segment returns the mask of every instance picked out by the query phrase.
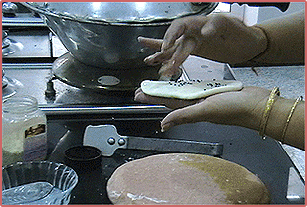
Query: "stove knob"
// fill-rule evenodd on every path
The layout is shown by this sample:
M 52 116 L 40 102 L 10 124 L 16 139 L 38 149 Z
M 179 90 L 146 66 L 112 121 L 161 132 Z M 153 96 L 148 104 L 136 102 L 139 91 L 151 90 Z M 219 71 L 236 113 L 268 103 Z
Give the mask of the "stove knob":
M 4 17 L 15 17 L 18 10 L 18 8 L 16 4 L 9 2 L 4 2 L 2 5 L 2 12 Z
M 47 89 L 45 91 L 45 96 L 48 98 L 55 98 L 56 92 L 54 88 L 54 84 L 53 84 L 52 80 L 49 80 L 47 83 Z

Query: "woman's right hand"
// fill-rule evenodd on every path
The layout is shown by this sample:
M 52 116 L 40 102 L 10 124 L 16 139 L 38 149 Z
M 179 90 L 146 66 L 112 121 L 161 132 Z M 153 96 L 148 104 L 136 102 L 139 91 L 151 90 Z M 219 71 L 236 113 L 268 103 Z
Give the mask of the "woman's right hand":
M 186 17 L 174 20 L 166 32 L 162 41 L 156 39 L 141 37 L 139 37 L 139 42 L 143 45 L 160 51 L 146 58 L 145 57 L 145 62 L 150 65 L 163 64 L 159 72 L 164 79 L 169 79 L 178 72 L 180 66 L 190 54 L 221 62 L 229 63 L 231 64 L 244 62 L 253 58 L 265 50 L 267 46 L 267 40 L 263 31 L 259 28 L 246 26 L 241 20 L 229 15 L 212 14 L 205 16 L 194 16 Z

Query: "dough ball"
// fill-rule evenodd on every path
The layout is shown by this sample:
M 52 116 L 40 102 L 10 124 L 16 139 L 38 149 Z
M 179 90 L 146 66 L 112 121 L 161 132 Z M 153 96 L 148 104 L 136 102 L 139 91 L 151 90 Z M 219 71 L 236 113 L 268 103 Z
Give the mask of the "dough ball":
M 223 159 L 201 154 L 179 153 L 172 153 L 168 154 L 162 154 L 154 155 L 132 161 L 124 164 L 116 169 L 108 181 L 107 186 L 107 192 L 109 198 L 113 204 L 122 205 L 127 205 L 131 204 L 142 205 L 146 204 L 171 205 L 175 204 L 188 205 L 228 204 L 265 204 L 269 203 L 269 194 L 267 188 L 259 178 L 242 166 L 232 162 Z
M 195 99 L 204 98 L 208 96 L 224 92 L 235 91 L 242 90 L 243 86 L 242 82 L 238 81 L 230 80 L 217 80 L 207 81 L 203 80 L 195 81 L 158 81 L 144 80 L 141 84 L 141 88 L 144 93 L 148 95 L 162 97 L 171 98 L 184 99 L 188 100 Z

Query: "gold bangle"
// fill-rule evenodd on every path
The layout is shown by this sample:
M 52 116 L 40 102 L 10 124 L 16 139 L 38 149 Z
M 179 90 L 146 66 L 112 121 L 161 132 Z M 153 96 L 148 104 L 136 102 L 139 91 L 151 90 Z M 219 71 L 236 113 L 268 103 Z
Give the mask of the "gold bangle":
M 276 96 L 279 96 L 280 94 L 279 88 L 278 87 L 274 87 L 274 88 L 271 92 L 267 102 L 266 105 L 265 109 L 263 113 L 262 119 L 260 123 L 259 130 L 259 134 L 262 138 L 266 138 L 264 136 L 266 127 L 268 120 L 268 118 L 270 114 L 272 107 L 275 101 Z
M 290 112 L 286 121 L 283 131 L 281 139 L 281 143 L 285 143 L 284 142 L 286 131 L 287 129 L 291 118 L 297 105 L 302 99 L 302 97 L 299 97 L 299 99 L 298 97 L 291 108 Z

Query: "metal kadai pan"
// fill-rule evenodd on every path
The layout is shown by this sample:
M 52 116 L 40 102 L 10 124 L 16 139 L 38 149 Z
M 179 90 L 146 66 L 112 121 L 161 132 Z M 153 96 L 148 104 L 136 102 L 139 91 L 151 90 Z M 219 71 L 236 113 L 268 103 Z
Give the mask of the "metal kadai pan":
M 203 15 L 210 14 L 219 3 L 201 2 L 95 2 L 23 2 L 22 4 L 42 17 L 47 25 L 59 38 L 70 53 L 59 60 L 54 70 L 56 75 L 66 82 L 78 87 L 82 87 L 95 89 L 104 88 L 115 89 L 132 88 L 138 86 L 141 81 L 148 78 L 155 79 L 160 66 L 150 67 L 144 64 L 143 59 L 154 52 L 142 47 L 137 41 L 137 37 L 142 36 L 154 38 L 162 38 L 166 30 L 174 19 L 186 16 L 195 15 Z

